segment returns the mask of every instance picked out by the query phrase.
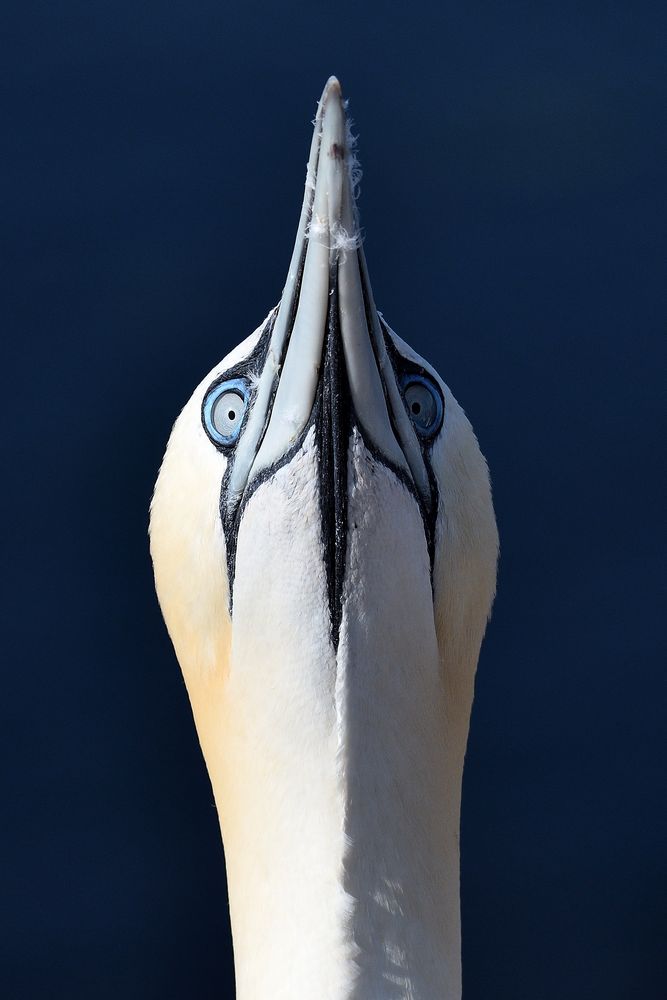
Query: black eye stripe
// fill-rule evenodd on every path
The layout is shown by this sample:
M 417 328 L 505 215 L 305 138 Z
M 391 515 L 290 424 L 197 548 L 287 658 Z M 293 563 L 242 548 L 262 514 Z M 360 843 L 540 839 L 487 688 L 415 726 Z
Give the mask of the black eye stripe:
M 421 364 L 400 352 L 386 323 L 381 318 L 381 325 L 386 348 L 406 405 L 406 409 L 417 434 L 423 453 L 427 455 L 434 438 L 440 430 L 444 419 L 445 401 L 442 391 L 437 381 Z M 405 392 L 408 385 L 416 383 L 424 385 L 434 400 L 438 415 L 438 418 L 426 432 L 418 428 L 415 418 L 419 415 L 414 410 L 412 404 L 405 399 Z
M 258 375 L 263 369 L 270 342 L 271 333 L 276 314 L 274 310 L 267 319 L 258 341 L 248 355 L 218 375 L 208 388 L 202 400 L 201 419 L 205 432 L 215 447 L 232 458 L 236 441 L 222 440 L 219 435 L 211 433 L 207 424 L 207 415 L 210 419 L 207 409 L 212 398 L 220 386 L 229 386 L 235 384 L 244 406 L 238 437 L 245 424 L 246 418 L 254 393 L 253 387 Z M 231 461 L 227 468 L 227 475 L 231 468 Z

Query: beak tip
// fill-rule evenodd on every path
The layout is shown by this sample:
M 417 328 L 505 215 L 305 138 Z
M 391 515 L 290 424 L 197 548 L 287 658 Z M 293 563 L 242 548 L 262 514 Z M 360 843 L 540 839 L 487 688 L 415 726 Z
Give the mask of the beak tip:
M 340 101 L 342 98 L 342 90 L 340 82 L 335 75 L 330 76 L 325 85 L 320 102 L 321 106 L 325 104 L 329 97 L 336 96 Z
M 322 146 L 322 150 L 327 152 L 330 157 L 342 161 L 345 155 L 346 137 L 346 114 L 340 82 L 337 77 L 331 75 L 326 84 L 319 103 L 318 114 L 316 121 L 316 131 L 319 130 Z

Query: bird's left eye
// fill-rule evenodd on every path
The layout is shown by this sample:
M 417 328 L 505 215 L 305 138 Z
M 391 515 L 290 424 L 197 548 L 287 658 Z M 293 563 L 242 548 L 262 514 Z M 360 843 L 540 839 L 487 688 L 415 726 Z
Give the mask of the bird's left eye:
M 216 385 L 210 389 L 204 399 L 202 414 L 203 425 L 210 439 L 216 444 L 224 447 L 234 444 L 239 435 L 248 403 L 248 386 L 244 379 L 233 379 Z
M 442 424 L 444 409 L 444 405 L 441 393 L 432 380 L 420 374 L 411 373 L 403 377 L 402 386 L 404 399 L 411 419 L 418 434 L 423 437 L 429 438 L 436 434 Z

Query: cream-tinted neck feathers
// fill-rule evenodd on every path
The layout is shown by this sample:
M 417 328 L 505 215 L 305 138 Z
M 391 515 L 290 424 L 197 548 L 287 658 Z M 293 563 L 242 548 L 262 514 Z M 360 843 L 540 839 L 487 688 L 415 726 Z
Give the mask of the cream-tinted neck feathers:
M 160 604 L 185 678 L 217 805 L 225 847 L 239 1000 L 457 1000 L 461 994 L 458 839 L 461 779 L 478 653 L 494 594 L 498 543 L 487 469 L 469 422 L 439 375 L 387 327 L 375 311 L 365 263 L 355 242 L 329 239 L 345 221 L 347 234 L 358 224 L 345 173 L 329 172 L 323 189 L 322 163 L 347 161 L 346 137 L 339 85 L 331 80 L 319 105 L 304 211 L 286 293 L 293 301 L 284 323 L 278 310 L 203 380 L 175 423 L 155 489 L 151 510 L 151 549 Z M 310 302 L 310 317 L 293 342 L 295 303 Z M 325 240 L 326 254 L 314 257 L 310 280 L 303 265 L 314 239 Z M 328 273 L 320 291 L 309 285 L 320 260 Z M 319 206 L 317 238 L 311 231 L 313 200 Z M 220 422 L 214 410 L 219 397 L 227 408 Z

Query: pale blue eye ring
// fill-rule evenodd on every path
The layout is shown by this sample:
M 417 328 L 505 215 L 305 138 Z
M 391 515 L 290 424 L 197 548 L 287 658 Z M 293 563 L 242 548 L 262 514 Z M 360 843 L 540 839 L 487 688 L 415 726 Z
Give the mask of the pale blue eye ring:
M 417 373 L 410 373 L 403 376 L 401 383 L 403 396 L 408 413 L 417 433 L 424 438 L 431 438 L 438 432 L 442 424 L 444 412 L 444 402 L 441 392 L 432 379 Z
M 202 420 L 205 431 L 213 443 L 221 447 L 228 447 L 234 444 L 239 436 L 248 405 L 248 385 L 244 379 L 231 379 L 214 385 L 207 393 L 202 404 Z

